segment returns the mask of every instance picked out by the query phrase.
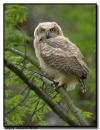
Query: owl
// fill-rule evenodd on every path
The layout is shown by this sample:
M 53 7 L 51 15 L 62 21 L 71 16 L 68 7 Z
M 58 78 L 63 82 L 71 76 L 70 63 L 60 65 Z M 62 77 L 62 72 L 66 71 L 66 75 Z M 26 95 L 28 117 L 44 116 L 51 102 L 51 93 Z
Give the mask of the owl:
M 74 89 L 77 84 L 80 83 L 82 93 L 86 92 L 86 87 L 84 81 L 87 77 L 89 73 L 89 72 L 88 68 L 83 59 L 83 56 L 80 51 L 79 48 L 66 37 L 63 34 L 63 32 L 60 26 L 55 22 L 42 22 L 44 23 L 40 23 L 36 28 L 34 32 L 34 43 L 35 53 L 40 62 L 40 66 L 42 70 L 46 72 L 49 76 L 53 78 L 54 82 L 58 84 L 58 86 L 62 86 L 68 91 Z

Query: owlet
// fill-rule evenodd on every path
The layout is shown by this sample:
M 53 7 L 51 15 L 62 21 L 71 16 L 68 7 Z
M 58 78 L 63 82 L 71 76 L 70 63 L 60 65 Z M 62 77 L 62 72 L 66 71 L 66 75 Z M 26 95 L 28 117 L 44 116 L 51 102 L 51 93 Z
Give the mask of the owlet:
M 55 80 L 54 81 L 58 83 L 58 86 L 64 86 L 67 90 L 71 90 L 74 89 L 77 83 L 80 83 L 82 92 L 86 92 L 86 88 L 84 83 L 84 79 L 86 79 L 89 72 L 88 68 L 83 59 L 83 57 L 78 47 L 74 44 L 67 38 L 64 36 L 60 26 L 55 22 L 42 22 L 44 23 L 40 23 L 36 28 L 34 32 L 34 38 L 35 36 L 34 42 L 34 46 L 36 55 L 40 62 L 40 65 L 43 70 L 51 77 Z

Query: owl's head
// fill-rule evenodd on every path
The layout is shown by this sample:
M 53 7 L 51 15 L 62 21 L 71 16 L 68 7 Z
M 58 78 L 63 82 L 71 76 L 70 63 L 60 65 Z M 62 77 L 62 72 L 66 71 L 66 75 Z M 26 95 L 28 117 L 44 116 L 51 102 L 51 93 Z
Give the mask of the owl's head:
M 40 23 L 36 28 L 34 32 L 34 37 L 37 38 L 41 38 L 46 39 L 53 38 L 58 36 L 62 36 L 63 34 L 63 33 L 59 25 L 55 22 L 42 22 L 44 23 Z

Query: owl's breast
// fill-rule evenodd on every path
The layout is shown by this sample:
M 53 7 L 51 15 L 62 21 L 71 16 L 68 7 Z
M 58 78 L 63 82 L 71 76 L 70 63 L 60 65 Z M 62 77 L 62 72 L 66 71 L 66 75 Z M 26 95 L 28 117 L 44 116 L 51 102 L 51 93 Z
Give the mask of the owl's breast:
M 62 73 L 60 72 L 55 68 L 46 63 L 42 57 L 40 51 L 42 50 L 38 51 L 40 50 L 38 48 L 35 52 L 37 57 L 39 60 L 41 69 L 46 72 L 49 76 L 54 78 L 56 75 L 60 75 L 61 77 Z

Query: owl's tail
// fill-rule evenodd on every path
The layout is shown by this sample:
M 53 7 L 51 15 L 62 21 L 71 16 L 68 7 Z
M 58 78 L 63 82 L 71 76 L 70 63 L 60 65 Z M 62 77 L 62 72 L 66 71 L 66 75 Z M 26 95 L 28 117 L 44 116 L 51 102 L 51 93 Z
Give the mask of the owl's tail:
M 86 93 L 87 89 L 83 79 L 79 79 L 81 86 L 81 91 L 82 93 Z

